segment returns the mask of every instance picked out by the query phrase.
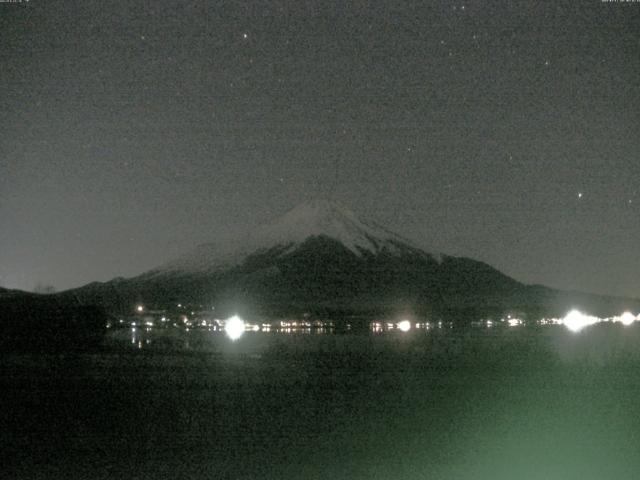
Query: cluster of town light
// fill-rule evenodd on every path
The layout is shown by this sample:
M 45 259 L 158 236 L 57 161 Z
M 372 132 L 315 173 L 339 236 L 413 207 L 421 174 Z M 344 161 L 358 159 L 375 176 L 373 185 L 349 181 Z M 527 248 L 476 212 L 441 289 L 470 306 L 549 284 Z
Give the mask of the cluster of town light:
M 245 323 L 241 318 L 235 315 L 225 321 L 224 329 L 228 337 L 232 340 L 236 340 L 240 338 L 244 333 L 246 328 Z
M 608 318 L 601 318 L 584 314 L 577 310 L 572 310 L 562 319 L 543 320 L 543 324 L 561 324 L 573 332 L 577 332 L 588 326 L 598 323 L 605 322 L 616 322 L 628 326 L 632 324 L 636 321 L 640 321 L 640 315 L 636 316 L 629 312 L 625 312 L 621 315 Z M 235 340 L 241 337 L 247 328 L 245 323 L 239 316 L 233 316 L 225 321 L 225 331 L 231 340 Z M 412 325 L 409 320 L 402 320 L 395 324 L 398 330 L 404 332 L 411 331 Z M 510 327 L 518 326 L 524 324 L 523 320 L 516 318 L 508 317 L 507 322 Z M 382 324 L 375 323 L 373 330 L 378 332 L 383 330 Z M 491 326 L 493 322 L 488 321 L 486 326 Z M 388 327 L 393 328 L 393 324 L 388 324 Z
M 575 309 L 562 318 L 542 319 L 539 323 L 543 325 L 553 324 L 563 325 L 572 332 L 578 332 L 591 325 L 604 322 L 620 323 L 627 327 L 640 319 L 640 314 L 636 316 L 628 311 L 618 316 L 603 318 L 587 315 Z M 224 321 L 224 331 L 231 340 L 238 340 L 247 330 L 260 331 L 260 326 L 248 324 L 239 316 L 235 315 Z M 371 329 L 375 332 L 380 332 L 384 330 L 384 325 L 388 329 L 396 328 L 403 332 L 411 331 L 412 323 L 405 319 L 394 324 L 390 323 L 383 324 L 379 322 L 374 322 Z M 519 326 L 525 323 L 522 319 L 512 317 L 509 315 L 507 319 L 501 319 L 511 327 Z M 416 324 L 416 328 L 424 328 L 428 329 L 432 326 L 428 322 L 423 324 Z M 270 331 L 272 324 L 262 324 L 262 331 Z M 136 305 L 136 311 L 141 314 L 145 309 L 143 305 Z M 486 326 L 491 327 L 495 322 L 487 319 Z M 300 325 L 311 327 L 311 322 L 301 322 Z M 286 326 L 298 326 L 297 322 L 291 323 L 287 322 Z M 143 324 L 150 327 L 154 324 L 148 320 Z M 162 323 L 169 320 L 165 317 L 161 318 Z M 131 326 L 135 329 L 136 323 L 132 321 Z M 442 327 L 442 322 L 438 322 L 438 327 Z M 187 323 L 186 315 L 182 320 Z M 285 322 L 281 322 L 281 326 L 285 327 Z M 204 320 L 201 325 L 207 326 Z
M 636 316 L 632 313 L 627 311 L 620 315 L 606 318 L 587 315 L 577 310 L 571 310 L 565 317 L 561 318 L 543 319 L 536 323 L 543 325 L 563 325 L 572 332 L 578 332 L 588 326 L 603 322 L 620 323 L 625 326 L 629 326 L 635 322 L 640 320 L 640 314 Z M 395 327 L 402 332 L 408 332 L 412 327 L 411 321 L 403 320 L 395 324 L 387 322 L 386 327 L 390 330 Z M 513 317 L 510 315 L 505 319 L 501 319 L 501 323 L 505 323 L 510 327 L 515 327 L 523 325 L 526 323 L 523 319 Z M 385 326 L 379 322 L 372 323 L 372 332 L 382 332 Z M 493 327 L 497 323 L 491 320 L 486 320 L 486 327 Z M 424 326 L 428 330 L 431 325 L 427 322 Z M 415 328 L 423 327 L 423 325 L 418 323 Z M 442 327 L 442 322 L 438 322 L 438 327 Z
M 628 326 L 632 324 L 636 321 L 640 321 L 640 315 L 635 316 L 630 312 L 625 312 L 621 315 L 608 318 L 603 318 L 586 315 L 577 310 L 571 310 L 561 321 L 561 323 L 570 330 L 574 332 L 577 332 L 588 326 L 598 323 L 605 322 L 614 322 L 621 323 L 625 326 Z
M 408 320 L 401 320 L 397 325 L 398 329 L 404 332 L 406 332 L 410 330 L 411 328 L 411 322 Z

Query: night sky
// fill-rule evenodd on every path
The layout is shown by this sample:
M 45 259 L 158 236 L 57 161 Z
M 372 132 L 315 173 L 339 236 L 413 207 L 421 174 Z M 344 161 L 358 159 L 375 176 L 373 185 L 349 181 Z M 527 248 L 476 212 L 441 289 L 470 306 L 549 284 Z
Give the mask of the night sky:
M 432 250 L 481 259 L 519 280 L 562 288 L 640 297 L 640 3 L 609 3 L 598 0 L 426 2 L 370 1 L 263 1 L 247 2 L 167 1 L 27 0 L 0 4 L 0 286 L 31 290 L 37 285 L 52 285 L 59 290 L 117 276 L 132 276 L 162 263 L 201 243 L 273 219 L 301 202 L 319 197 L 334 199 Z

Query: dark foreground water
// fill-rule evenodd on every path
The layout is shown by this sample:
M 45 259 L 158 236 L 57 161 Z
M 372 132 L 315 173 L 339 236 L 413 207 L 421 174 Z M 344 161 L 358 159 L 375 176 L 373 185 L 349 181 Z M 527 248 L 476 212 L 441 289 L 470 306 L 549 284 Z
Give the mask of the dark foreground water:
M 640 479 L 640 326 L 598 325 L 576 334 L 559 327 L 433 332 L 396 332 L 379 335 L 301 335 L 247 334 L 235 342 L 208 332 L 172 335 L 151 333 L 133 340 L 128 330 L 112 334 L 104 353 L 60 356 L 5 355 L 1 357 L 0 445 L 3 458 L 0 476 L 18 479 L 181 479 L 541 479 Z

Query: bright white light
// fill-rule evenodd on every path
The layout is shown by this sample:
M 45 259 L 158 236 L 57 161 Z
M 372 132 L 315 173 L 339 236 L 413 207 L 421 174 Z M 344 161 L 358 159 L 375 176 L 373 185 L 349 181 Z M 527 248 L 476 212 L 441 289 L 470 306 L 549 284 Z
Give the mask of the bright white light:
M 632 324 L 636 319 L 634 315 L 629 312 L 624 312 L 618 319 L 623 325 L 628 326 Z
M 404 321 L 400 321 L 397 325 L 398 329 L 404 332 L 406 332 L 410 330 L 411 329 L 411 325 L 410 321 L 406 320 L 402 320 Z
M 564 317 L 562 322 L 568 329 L 574 332 L 578 332 L 585 327 L 593 324 L 601 320 L 596 317 L 588 316 L 584 314 L 577 310 L 573 310 Z
M 241 337 L 245 330 L 245 322 L 241 318 L 236 315 L 231 317 L 225 321 L 225 331 L 231 340 L 235 340 Z
M 144 307 L 142 305 L 138 305 L 136 308 L 136 309 L 138 312 L 142 312 L 144 311 Z
M 521 323 L 519 319 L 511 318 L 508 321 L 508 323 L 510 327 L 514 327 L 520 325 L 520 323 Z

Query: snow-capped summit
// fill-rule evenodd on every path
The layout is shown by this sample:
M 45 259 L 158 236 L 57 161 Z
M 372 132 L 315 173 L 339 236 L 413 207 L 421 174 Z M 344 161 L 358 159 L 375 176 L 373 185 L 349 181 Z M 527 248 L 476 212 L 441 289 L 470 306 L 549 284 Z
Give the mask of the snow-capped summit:
M 394 254 L 421 250 L 410 241 L 373 222 L 359 217 L 346 207 L 334 201 L 316 199 L 299 205 L 273 221 L 258 227 L 250 232 L 228 242 L 214 242 L 201 245 L 185 255 L 154 270 L 150 274 L 204 272 L 212 272 L 240 264 L 248 255 L 278 247 L 282 254 L 290 252 L 310 238 L 323 236 L 338 242 L 359 257 L 365 252 L 376 254 L 383 252 Z
M 399 243 L 417 248 L 409 241 L 371 221 L 358 217 L 348 208 L 334 201 L 322 200 L 313 200 L 299 205 L 271 223 L 260 227 L 256 233 L 268 244 L 275 245 L 282 245 L 302 242 L 310 237 L 317 236 L 325 236 L 338 241 L 358 256 L 364 251 L 377 253 L 384 248 L 390 251 L 396 251 Z

